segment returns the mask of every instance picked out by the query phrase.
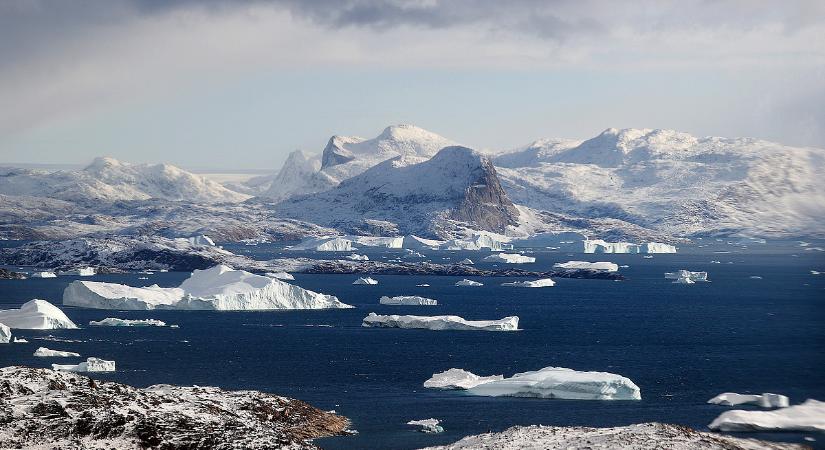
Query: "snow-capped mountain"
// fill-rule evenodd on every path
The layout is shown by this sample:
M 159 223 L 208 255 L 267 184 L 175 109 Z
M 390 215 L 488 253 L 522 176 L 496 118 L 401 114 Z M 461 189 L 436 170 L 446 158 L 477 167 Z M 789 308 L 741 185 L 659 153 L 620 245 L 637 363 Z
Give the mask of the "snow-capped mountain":
M 580 143 L 546 140 L 494 158 L 502 184 L 515 203 L 535 209 L 582 217 L 618 219 L 673 235 L 683 235 L 737 231 L 761 235 L 800 235 L 825 234 L 825 149 L 797 148 L 749 138 L 696 137 L 672 130 L 626 129 L 609 129 L 594 138 Z
M 30 196 L 73 201 L 102 200 L 106 201 L 158 199 L 189 201 L 203 203 L 238 202 L 245 200 L 248 196 L 228 189 L 218 183 L 168 164 L 149 165 L 124 163 L 112 158 L 102 157 L 95 159 L 90 165 L 81 170 L 52 172 L 26 169 L 0 168 L 0 194 L 15 196 Z
M 276 214 L 346 230 L 358 228 L 366 220 L 392 222 L 402 234 L 411 233 L 429 236 L 450 236 L 449 231 L 455 227 L 468 226 L 473 229 L 500 232 L 517 224 L 518 212 L 501 187 L 492 164 L 486 156 L 465 147 L 451 146 L 443 149 L 430 159 L 422 162 L 417 155 L 402 156 L 380 163 L 364 172 L 345 181 L 329 191 L 293 198 L 275 206 Z
M 384 161 L 401 156 L 404 164 L 413 164 L 428 159 L 444 147 L 455 145 L 453 141 L 413 125 L 395 125 L 386 128 L 380 135 L 372 139 L 347 136 L 331 136 L 320 158 L 320 167 L 316 167 L 317 160 L 300 152 L 293 152 L 273 181 L 268 191 L 260 195 L 278 201 L 295 195 L 322 192 Z

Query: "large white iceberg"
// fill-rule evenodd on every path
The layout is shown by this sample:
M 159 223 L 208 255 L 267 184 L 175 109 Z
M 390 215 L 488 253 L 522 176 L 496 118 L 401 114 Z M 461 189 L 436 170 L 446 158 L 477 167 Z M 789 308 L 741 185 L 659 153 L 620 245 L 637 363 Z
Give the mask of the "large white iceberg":
M 766 393 L 760 395 L 756 395 L 732 393 L 723 393 L 709 400 L 708 403 L 729 406 L 734 406 L 742 404 L 754 404 L 766 408 L 789 407 L 789 397 L 780 394 Z
M 343 237 L 322 237 L 320 238 L 308 238 L 291 247 L 290 250 L 330 251 L 353 251 L 352 241 Z
M 351 284 L 355 285 L 377 285 L 378 281 L 370 277 L 360 277 Z
M 433 306 L 437 305 L 437 300 L 431 299 L 426 298 L 418 296 L 393 296 L 395 297 L 382 296 L 379 301 L 380 304 L 387 305 L 420 305 Z
M 352 241 L 360 246 L 399 249 L 403 247 L 404 237 L 388 237 L 366 236 L 345 236 L 344 238 Z
M 58 308 L 45 300 L 35 299 L 25 303 L 18 309 L 0 310 L 0 322 L 13 329 L 74 329 L 78 327 Z
M 513 245 L 505 242 L 501 239 L 492 236 L 487 234 L 479 234 L 466 239 L 455 239 L 442 243 L 439 248 L 443 250 L 475 250 L 488 249 L 494 251 L 513 250 Z
M 640 244 L 621 242 L 607 242 L 603 240 L 582 240 L 582 249 L 583 253 L 673 253 L 677 252 L 676 247 L 668 244 L 652 242 Z
M 618 271 L 618 265 L 611 262 L 597 262 L 575 261 L 569 261 L 562 263 L 555 263 L 553 267 L 561 269 L 581 269 L 605 271 L 610 272 L 614 272 Z
M 425 388 L 442 389 L 456 389 L 465 390 L 487 382 L 502 380 L 504 379 L 503 375 L 483 376 L 479 376 L 463 369 L 452 368 L 442 372 L 433 374 L 432 377 L 425 381 L 423 385 Z
M 692 284 L 698 281 L 704 282 L 708 282 L 707 276 L 707 272 L 693 272 L 685 270 L 677 270 L 679 271 L 665 273 L 664 276 L 666 279 L 670 279 L 675 280 L 674 283 Z
M 97 272 L 94 267 L 83 267 L 79 268 L 75 268 L 60 272 L 60 275 L 69 275 L 85 277 L 88 276 L 94 276 Z
M 0 344 L 5 343 L 9 343 L 12 337 L 12 333 L 10 328 L 4 324 L 0 322 Z
M 541 279 L 531 281 L 527 281 L 507 282 L 501 284 L 504 286 L 534 288 L 551 287 L 555 285 L 555 282 L 551 278 Z
M 67 351 L 61 351 L 49 349 L 45 347 L 40 347 L 34 352 L 33 356 L 38 357 L 80 357 L 79 353 Z
M 549 398 L 588 400 L 641 400 L 639 387 L 626 377 L 606 372 L 600 372 L 578 371 L 566 368 L 552 367 L 547 367 L 540 370 L 515 374 L 511 377 L 487 382 L 476 385 L 467 390 L 468 394 L 483 396 L 503 396 Z
M 497 253 L 483 258 L 484 261 L 491 262 L 500 262 L 510 264 L 516 264 L 531 263 L 535 262 L 536 258 L 519 254 Z
M 264 310 L 346 308 L 353 307 L 340 302 L 335 296 L 318 293 L 269 277 L 233 269 L 224 265 L 220 265 L 204 270 L 196 270 L 178 288 L 162 288 L 156 285 L 140 288 L 111 283 L 75 281 L 64 290 L 63 305 L 100 309 L 133 310 L 171 309 L 190 310 Z
M 474 287 L 483 286 L 483 283 L 471 280 L 465 279 L 463 279 L 455 283 L 455 286 L 472 286 Z
M 53 272 L 49 271 L 39 271 L 37 272 L 33 272 L 30 276 L 30 278 L 54 278 L 58 276 Z
M 457 316 L 446 315 L 442 316 L 387 315 L 379 315 L 371 312 L 362 322 L 363 327 L 380 327 L 414 329 L 445 330 L 501 331 L 517 331 L 519 318 L 515 316 L 511 316 L 498 320 L 485 320 L 469 321 Z
M 444 431 L 443 427 L 439 426 L 440 420 L 432 418 L 428 419 L 418 420 L 412 420 L 407 422 L 407 425 L 416 426 L 420 427 L 420 431 L 427 433 L 439 433 Z
M 802 431 L 825 432 L 825 402 L 810 399 L 801 404 L 769 411 L 757 411 L 735 410 L 727 411 L 718 416 L 708 427 L 713 430 L 736 432 L 759 431 Z
M 127 327 L 146 327 L 148 326 L 165 327 L 166 323 L 160 320 L 154 319 L 127 319 L 113 318 L 109 317 L 98 321 L 93 320 L 88 323 L 91 326 Z
M 111 372 L 115 371 L 115 361 L 109 361 L 93 357 L 89 357 L 86 361 L 75 365 L 70 365 L 52 364 L 53 371 L 54 370 L 77 372 Z

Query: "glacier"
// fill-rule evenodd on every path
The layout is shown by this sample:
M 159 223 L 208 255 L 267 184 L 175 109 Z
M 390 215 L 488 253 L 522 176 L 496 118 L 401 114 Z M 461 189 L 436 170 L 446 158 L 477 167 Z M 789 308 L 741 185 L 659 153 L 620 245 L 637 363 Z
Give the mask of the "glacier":
M 497 253 L 486 257 L 482 260 L 489 262 L 499 262 L 509 264 L 518 264 L 531 263 L 535 262 L 536 258 L 534 257 L 525 256 L 520 254 Z
M 789 407 L 789 398 L 783 395 L 770 393 L 758 394 L 741 394 L 728 392 L 716 396 L 708 401 L 708 403 L 729 406 L 734 406 L 742 404 L 754 404 L 766 408 Z
M 0 322 L 13 329 L 74 329 L 78 327 L 58 308 L 45 300 L 34 299 L 25 303 L 18 309 L 0 310 Z
M 52 364 L 52 370 L 60 371 L 79 372 L 111 372 L 115 371 L 115 361 L 111 361 L 93 357 L 89 357 L 86 361 L 73 365 Z
M 195 271 L 176 288 L 162 288 L 156 285 L 145 287 L 133 287 L 114 283 L 74 281 L 64 291 L 62 304 L 66 305 L 98 309 L 139 310 L 164 309 L 197 310 L 260 310 L 348 308 L 353 307 L 339 301 L 335 296 L 317 293 L 273 278 L 233 269 L 224 265 L 218 265 L 208 269 Z
M 542 279 L 527 281 L 506 282 L 501 284 L 502 286 L 517 287 L 534 288 L 551 287 L 555 285 L 555 282 L 549 278 L 545 278 L 547 279 Z
M 395 296 L 393 297 L 383 296 L 379 299 L 379 303 L 385 305 L 410 305 L 433 306 L 438 304 L 437 300 L 427 298 L 418 296 Z
M 67 351 L 60 351 L 49 349 L 45 347 L 40 347 L 34 352 L 33 356 L 38 357 L 78 357 L 82 356 L 79 353 Z
M 442 389 L 456 389 L 465 390 L 487 382 L 503 380 L 504 375 L 479 376 L 463 369 L 452 368 L 442 372 L 433 374 L 429 379 L 425 381 L 423 385 L 425 388 Z
M 708 427 L 712 430 L 735 432 L 782 431 L 798 431 L 825 432 L 825 402 L 809 399 L 801 404 L 768 411 L 735 410 L 727 411 L 718 416 Z
M 569 261 L 562 263 L 555 263 L 552 267 L 562 269 L 581 269 L 602 271 L 611 272 L 617 272 L 619 268 L 617 264 L 610 262 L 596 262 L 574 261 Z
M 387 315 L 379 315 L 372 312 L 362 320 L 362 326 L 369 327 L 403 328 L 408 329 L 448 330 L 485 331 L 518 331 L 519 318 L 515 315 L 496 320 L 483 320 L 469 321 L 457 316 L 446 315 L 442 316 Z

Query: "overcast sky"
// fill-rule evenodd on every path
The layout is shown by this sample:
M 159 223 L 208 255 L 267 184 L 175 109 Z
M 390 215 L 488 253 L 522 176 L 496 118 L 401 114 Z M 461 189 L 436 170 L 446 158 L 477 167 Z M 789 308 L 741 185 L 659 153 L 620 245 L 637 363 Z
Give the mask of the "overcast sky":
M 287 154 L 297 148 L 318 153 L 332 134 L 375 136 L 388 124 L 413 123 L 477 149 L 507 149 L 544 137 L 588 138 L 609 127 L 672 128 L 699 135 L 752 136 L 794 145 L 825 147 L 825 1 L 712 1 L 708 0 L 640 1 L 360 0 L 208 1 L 180 0 L 5 0 L 0 3 L 0 163 L 86 163 L 99 154 L 136 162 L 171 162 L 188 168 L 277 169 Z

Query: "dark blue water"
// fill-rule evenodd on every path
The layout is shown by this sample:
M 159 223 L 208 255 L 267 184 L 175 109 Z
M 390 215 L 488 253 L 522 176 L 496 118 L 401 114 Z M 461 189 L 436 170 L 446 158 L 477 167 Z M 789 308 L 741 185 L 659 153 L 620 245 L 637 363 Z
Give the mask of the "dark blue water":
M 255 389 L 295 397 L 351 418 L 360 435 L 319 440 L 324 448 L 412 448 L 450 442 L 466 435 L 523 424 L 611 426 L 650 421 L 677 423 L 702 429 L 727 407 L 706 404 L 706 400 L 724 391 L 747 393 L 775 392 L 788 395 L 795 404 L 810 398 L 825 399 L 825 275 L 811 275 L 810 270 L 825 270 L 824 253 L 788 246 L 724 247 L 727 254 L 704 248 L 646 259 L 639 255 L 573 255 L 538 252 L 538 262 L 523 268 L 547 270 L 552 262 L 572 259 L 607 260 L 631 266 L 620 270 L 629 278 L 624 282 L 558 279 L 555 288 L 521 289 L 499 286 L 507 278 L 485 278 L 483 288 L 458 288 L 453 277 L 376 276 L 379 286 L 352 286 L 352 275 L 296 275 L 297 285 L 335 295 L 358 309 L 347 310 L 234 313 L 226 312 L 118 312 L 64 308 L 65 312 L 80 326 L 105 317 L 158 318 L 181 328 L 86 328 L 79 330 L 17 331 L 31 342 L 0 347 L 0 365 L 21 364 L 44 367 L 55 360 L 31 357 L 38 345 L 116 360 L 118 372 L 94 376 L 140 386 L 161 383 L 213 385 L 229 389 Z M 425 390 L 420 386 L 431 374 L 456 366 L 482 375 L 515 373 L 547 366 L 614 372 L 631 378 L 642 390 L 641 402 L 572 401 L 471 397 L 458 392 Z M 516 314 L 524 331 L 511 333 L 461 332 L 361 328 L 361 318 L 370 313 L 455 314 L 470 319 L 494 319 Z M 32 298 L 43 298 L 59 305 L 63 288 L 75 277 L 48 280 L 0 280 L 0 308 L 16 306 Z M 135 274 L 98 276 L 93 279 L 139 285 L 151 282 L 173 287 L 189 275 L 184 273 L 158 273 L 143 281 Z M 377 305 L 380 295 L 418 294 L 439 300 L 438 307 L 396 307 Z M 686 286 L 671 284 L 662 273 L 682 268 L 709 271 L 711 283 Z M 406 421 L 433 417 L 443 420 L 444 434 L 421 434 L 405 425 Z M 433 253 L 431 260 L 472 258 L 478 262 L 486 254 L 475 252 Z M 802 441 L 799 432 L 749 435 L 773 440 Z M 260 246 L 241 249 L 261 258 L 273 257 L 272 247 Z M 371 251 L 371 259 L 400 257 L 395 251 Z M 80 342 L 43 341 L 47 335 Z M 430 288 L 414 287 L 429 282 Z

